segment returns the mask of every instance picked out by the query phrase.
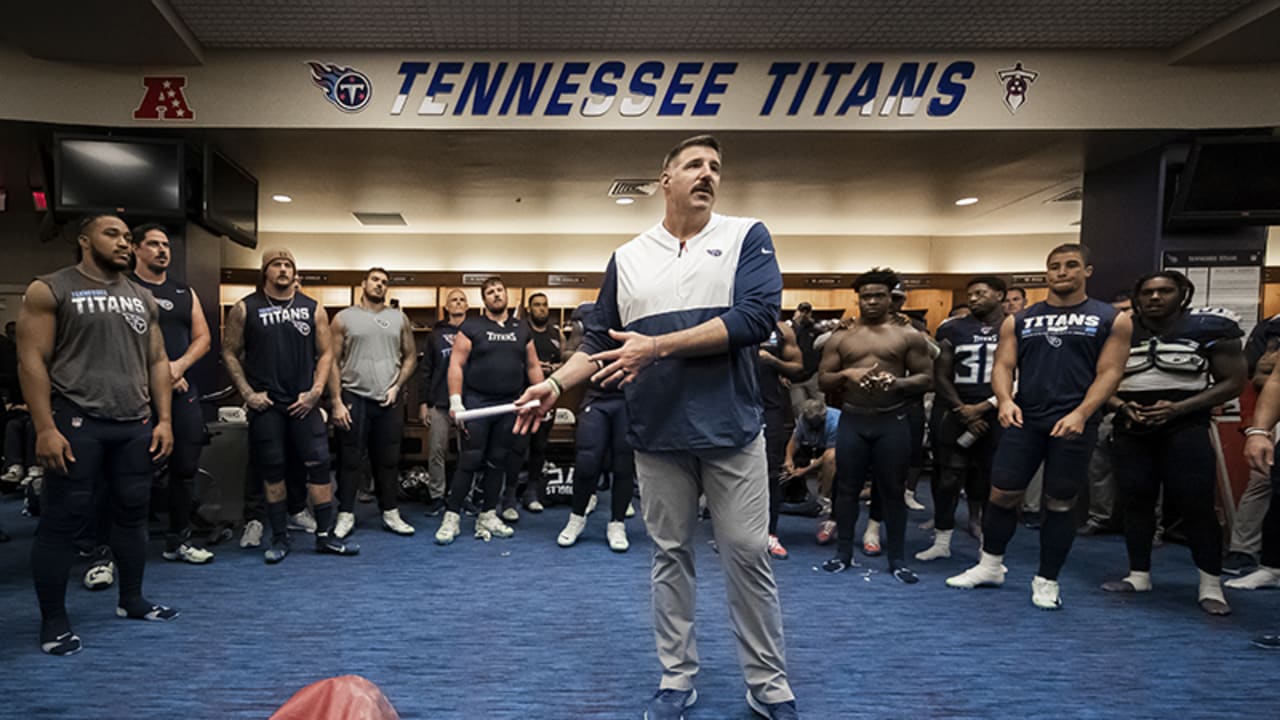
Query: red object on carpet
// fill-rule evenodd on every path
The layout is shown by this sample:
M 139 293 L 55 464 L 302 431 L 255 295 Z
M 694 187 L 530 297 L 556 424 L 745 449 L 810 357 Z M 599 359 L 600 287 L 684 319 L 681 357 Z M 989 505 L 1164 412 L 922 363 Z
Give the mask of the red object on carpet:
M 377 685 L 362 677 L 354 675 L 346 675 L 318 681 L 301 689 L 271 716 L 271 720 L 399 720 L 399 715 Z

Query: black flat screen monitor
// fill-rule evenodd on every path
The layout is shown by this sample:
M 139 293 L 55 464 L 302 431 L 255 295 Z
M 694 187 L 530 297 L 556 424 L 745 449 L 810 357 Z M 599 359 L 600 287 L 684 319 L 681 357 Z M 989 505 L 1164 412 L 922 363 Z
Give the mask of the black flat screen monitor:
M 252 248 L 257 247 L 258 182 L 255 177 L 219 151 L 209 148 L 206 154 L 203 183 L 203 222 L 210 230 L 228 237 L 239 244 Z
M 108 212 L 155 217 L 182 217 L 185 213 L 183 188 L 184 148 L 182 141 L 149 139 L 78 136 L 60 136 L 55 138 L 55 188 L 54 209 L 61 214 Z
M 1236 137 L 1202 138 L 1192 147 L 1186 164 L 1179 176 L 1177 190 L 1170 214 L 1170 224 L 1271 225 L 1280 223 L 1280 137 L 1262 136 L 1240 136 Z

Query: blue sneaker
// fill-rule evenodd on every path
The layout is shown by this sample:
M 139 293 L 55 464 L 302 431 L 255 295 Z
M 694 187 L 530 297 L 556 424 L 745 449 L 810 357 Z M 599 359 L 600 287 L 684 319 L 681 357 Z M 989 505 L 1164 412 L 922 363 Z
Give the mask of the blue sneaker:
M 684 720 L 684 715 L 683 711 L 694 704 L 698 698 L 696 690 L 683 691 L 671 689 L 660 689 L 647 704 L 643 718 L 645 720 Z
M 759 716 L 773 720 L 798 720 L 799 716 L 796 704 L 794 700 L 771 704 L 764 703 L 756 699 L 749 689 L 746 695 L 748 706 Z

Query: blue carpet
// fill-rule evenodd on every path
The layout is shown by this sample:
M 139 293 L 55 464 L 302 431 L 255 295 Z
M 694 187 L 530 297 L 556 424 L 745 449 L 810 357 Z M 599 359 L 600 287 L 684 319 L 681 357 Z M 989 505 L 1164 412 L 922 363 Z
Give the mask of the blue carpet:
M 0 523 L 15 539 L 0 548 L 0 716 L 52 718 L 265 718 L 304 685 L 335 674 L 359 674 L 380 686 L 404 718 L 479 719 L 636 718 L 659 678 L 648 603 L 649 544 L 638 517 L 630 522 L 632 552 L 613 555 L 604 541 L 605 514 L 595 513 L 579 546 L 565 550 L 554 544 L 568 510 L 523 516 L 514 538 L 484 543 L 470 538 L 471 518 L 454 546 L 440 548 L 430 542 L 438 523 L 409 505 L 403 512 L 420 532 L 409 539 L 378 530 L 375 506 L 359 506 L 361 555 L 353 559 L 317 555 L 297 536 L 297 551 L 280 566 L 266 567 L 259 552 L 223 544 L 214 563 L 203 568 L 162 562 L 158 540 L 151 548 L 146 585 L 149 598 L 182 608 L 182 618 L 165 625 L 115 619 L 115 590 L 91 594 L 73 577 L 68 608 L 86 649 L 70 659 L 45 656 L 37 647 L 38 612 L 30 583 L 29 548 L 35 521 L 19 516 L 17 501 L 0 503 Z M 1135 598 L 1105 594 L 1097 586 L 1125 572 L 1124 544 L 1116 536 L 1078 540 L 1062 578 L 1065 610 L 1051 614 L 1030 606 L 1028 585 L 1035 567 L 1037 533 L 1020 529 L 1010 549 L 1008 583 L 1004 589 L 963 591 L 947 589 L 942 580 L 976 560 L 976 542 L 958 531 L 952 559 L 914 564 L 922 583 L 903 587 L 883 571 L 883 560 L 860 558 L 863 568 L 829 577 L 812 569 L 831 552 L 812 543 L 813 519 L 783 516 L 780 535 L 793 557 L 775 564 L 785 615 L 790 676 L 805 718 L 1237 718 L 1278 716 L 1270 693 L 1280 656 L 1249 647 L 1252 635 L 1280 630 L 1275 604 L 1280 593 L 1228 591 L 1235 615 L 1210 619 L 1195 607 L 1196 575 L 1186 548 L 1172 544 L 1155 553 L 1155 593 Z M 722 574 L 704 522 L 699 557 L 700 698 L 689 719 L 749 719 L 723 597 Z M 913 514 L 908 546 L 913 552 L 929 542 Z

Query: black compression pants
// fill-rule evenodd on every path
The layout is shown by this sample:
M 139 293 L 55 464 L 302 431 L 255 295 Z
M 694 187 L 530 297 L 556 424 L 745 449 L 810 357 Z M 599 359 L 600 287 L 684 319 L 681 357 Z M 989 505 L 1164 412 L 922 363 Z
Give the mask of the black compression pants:
M 555 425 L 554 410 L 544 419 L 536 432 L 525 435 L 517 435 L 514 441 L 506 476 L 505 502 L 510 506 L 515 506 L 520 498 L 546 503 L 546 479 L 543 469 L 546 459 L 550 435 Z M 521 469 L 526 470 L 526 481 L 522 483 L 518 481 Z
M 199 469 L 199 460 L 205 441 L 205 424 L 198 393 L 193 386 L 189 386 L 186 392 L 172 394 L 171 409 L 174 446 L 167 465 L 167 507 L 169 518 L 169 534 L 182 536 L 188 530 L 193 506 L 192 489 L 195 477 Z
M 764 432 L 768 472 L 769 506 L 769 518 L 768 533 L 776 536 L 779 513 L 783 498 L 781 487 L 782 466 L 784 462 L 786 445 L 790 436 L 788 424 L 788 412 L 779 411 L 766 411 Z
M 338 477 L 339 510 L 343 512 L 353 512 L 359 483 L 367 462 L 371 462 L 379 510 L 386 511 L 398 508 L 398 476 L 403 425 L 403 406 L 400 402 L 384 408 L 378 401 L 353 394 L 344 390 L 341 399 L 350 411 L 351 425 L 349 430 L 338 429 L 340 463 Z
M 495 510 L 498 504 L 515 439 L 513 432 L 515 414 L 508 413 L 502 415 L 478 419 L 466 423 L 462 441 L 463 445 L 453 483 L 449 490 L 446 504 L 449 511 L 460 513 L 471 486 L 474 474 L 483 471 L 483 500 L 481 506 L 482 511 Z M 491 400 L 472 398 L 464 398 L 467 408 L 473 409 L 510 402 L 515 398 Z
M 906 411 L 901 408 L 893 411 L 869 414 L 846 406 L 841 415 L 837 431 L 836 452 L 836 484 L 838 488 L 834 502 L 834 512 L 837 524 L 837 555 L 848 562 L 852 558 L 855 530 L 859 509 L 859 492 L 870 471 L 879 490 L 886 527 L 886 553 L 891 567 L 898 567 L 903 559 L 907 515 L 904 496 L 910 451 L 910 429 Z
M 635 474 L 634 453 L 627 439 L 628 417 L 624 398 L 619 396 L 592 400 L 578 412 L 575 439 L 576 451 L 573 486 L 572 513 L 584 516 L 591 496 L 594 492 L 607 457 L 612 456 L 611 521 L 623 521 L 634 492 Z
M 935 509 L 934 517 L 936 530 L 953 530 L 955 525 L 955 513 L 962 487 L 970 501 L 985 507 L 988 499 L 992 466 L 1001 431 L 994 412 L 987 413 L 990 429 L 967 448 L 960 447 L 956 440 L 968 430 L 956 414 L 949 410 L 935 412 L 932 430 L 935 455 L 935 472 L 932 493 Z
M 146 547 L 146 523 L 154 468 L 149 450 L 153 428 L 150 420 L 120 422 L 89 417 L 67 400 L 55 396 L 52 406 L 57 430 L 69 441 L 76 462 L 68 464 L 68 473 L 47 472 L 41 498 L 42 511 L 31 552 L 34 583 L 44 621 L 66 620 L 65 595 L 70 569 L 76 558 L 75 539 L 96 522 L 95 490 L 103 487 L 111 520 L 109 539 L 119 570 L 119 596 L 122 607 L 141 597 Z
M 1206 423 L 1194 423 L 1149 434 L 1131 434 L 1118 429 L 1111 436 L 1112 461 L 1120 500 L 1123 504 L 1124 531 L 1131 570 L 1150 572 L 1153 537 L 1156 528 L 1155 509 L 1163 485 L 1165 502 L 1177 508 L 1183 522 L 1194 562 L 1199 569 L 1211 575 L 1222 574 L 1222 535 L 1215 508 L 1216 460 L 1209 436 L 1210 429 Z

